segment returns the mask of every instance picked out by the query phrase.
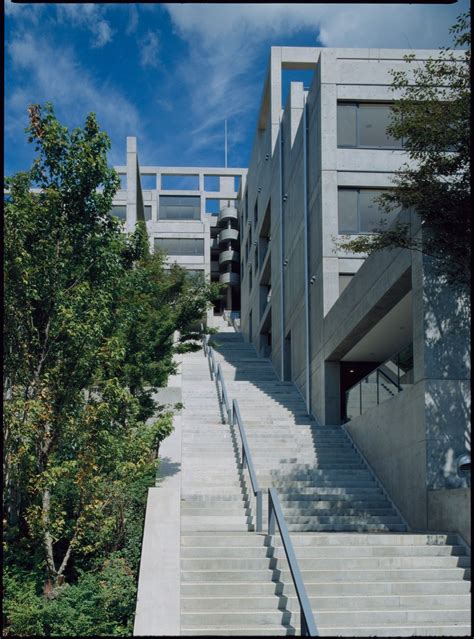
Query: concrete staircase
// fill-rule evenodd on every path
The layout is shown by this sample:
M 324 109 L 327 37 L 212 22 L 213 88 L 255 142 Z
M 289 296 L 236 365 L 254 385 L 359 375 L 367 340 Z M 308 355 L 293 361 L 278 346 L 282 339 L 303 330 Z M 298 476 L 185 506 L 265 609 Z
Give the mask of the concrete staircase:
M 229 426 L 222 423 L 215 385 L 210 379 L 207 361 L 202 352 L 185 354 L 182 365 L 182 389 L 184 408 L 182 413 L 181 558 L 181 635 L 276 635 L 295 634 L 295 629 L 289 622 L 292 613 L 281 607 L 287 601 L 280 596 L 284 584 L 274 582 L 274 571 L 271 565 L 272 560 L 265 535 L 252 533 L 253 526 L 246 494 L 238 467 L 235 452 L 235 440 Z
M 278 491 L 320 634 L 324 636 L 373 636 L 470 635 L 470 554 L 457 535 L 411 533 L 369 468 L 340 427 L 322 427 L 307 416 L 302 398 L 292 383 L 278 381 L 270 362 L 257 357 L 255 350 L 221 321 L 220 332 L 213 339 L 217 363 L 221 364 L 230 398 L 238 400 L 260 485 L 264 488 L 274 486 Z M 192 561 L 204 559 L 201 563 L 183 564 L 203 571 L 205 566 L 216 570 L 213 583 L 201 582 L 202 590 L 194 589 L 183 576 L 183 634 L 274 634 L 293 634 L 299 627 L 299 611 L 289 570 L 279 538 L 240 532 L 223 536 L 183 538 L 183 558 L 189 554 Z M 248 500 L 239 500 L 236 490 L 232 507 L 243 509 L 245 519 L 238 520 L 238 525 L 252 527 Z M 228 470 L 227 478 L 246 495 L 234 458 L 235 477 Z M 226 458 L 229 463 L 236 446 L 230 429 Z M 200 603 L 185 600 L 198 592 L 202 595 Z M 278 601 L 276 612 L 268 607 L 275 595 Z M 212 611 L 212 622 L 199 624 Z M 264 581 L 270 569 L 272 574 L 270 583 Z

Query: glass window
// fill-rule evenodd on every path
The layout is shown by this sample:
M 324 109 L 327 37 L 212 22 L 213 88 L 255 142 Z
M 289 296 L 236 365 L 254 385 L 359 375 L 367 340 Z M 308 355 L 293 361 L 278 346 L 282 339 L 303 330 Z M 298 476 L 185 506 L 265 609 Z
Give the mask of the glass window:
M 379 232 L 385 228 L 388 219 L 387 214 L 376 200 L 380 195 L 387 191 L 373 189 L 339 188 L 338 193 L 338 222 L 340 234 L 362 234 L 366 233 Z M 389 214 L 391 220 L 398 213 L 400 209 L 395 209 Z
M 190 256 L 195 255 L 200 256 L 204 256 L 204 239 L 198 238 L 154 238 L 154 247 L 160 249 L 169 255 L 186 255 Z
M 339 233 L 344 234 L 358 233 L 358 226 L 357 203 L 358 193 L 357 189 L 339 189 L 338 194 L 338 219 Z
M 391 121 L 391 109 L 390 105 L 371 104 L 361 104 L 358 108 L 358 132 L 359 136 L 358 143 L 359 146 L 380 148 L 402 148 L 401 140 L 397 140 L 388 134 L 386 130 Z
M 162 174 L 161 181 L 161 186 L 163 190 L 199 190 L 199 175 L 170 175 Z
M 200 220 L 200 197 L 196 196 L 160 196 L 159 201 L 159 219 L 164 220 Z
M 152 190 L 156 189 L 156 174 L 140 174 L 140 178 L 141 186 L 143 190 Z
M 124 221 L 126 220 L 126 205 L 113 205 L 112 208 L 112 215 Z
M 381 230 L 381 220 L 386 220 L 386 215 L 379 204 L 374 200 L 377 198 L 384 192 L 380 190 L 368 189 L 360 189 L 358 206 L 359 210 L 359 232 L 364 233 L 377 232 L 377 230 Z
M 150 205 L 145 205 L 144 208 L 144 216 L 146 221 L 148 221 L 152 219 L 152 206 Z
M 337 137 L 339 146 L 357 146 L 357 127 L 356 112 L 357 106 L 354 104 L 349 104 L 339 103 L 337 106 Z
M 337 104 L 337 132 L 338 146 L 345 147 L 403 149 L 403 141 L 395 138 L 387 133 L 387 128 L 390 124 L 392 108 L 390 104 L 362 103 L 346 103 L 342 102 Z

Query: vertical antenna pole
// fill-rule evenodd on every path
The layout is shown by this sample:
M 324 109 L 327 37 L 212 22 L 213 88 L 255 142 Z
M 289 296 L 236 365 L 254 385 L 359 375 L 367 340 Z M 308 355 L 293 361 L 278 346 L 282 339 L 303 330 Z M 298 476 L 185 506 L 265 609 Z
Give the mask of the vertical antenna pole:
M 225 119 L 225 168 L 227 168 L 227 119 Z

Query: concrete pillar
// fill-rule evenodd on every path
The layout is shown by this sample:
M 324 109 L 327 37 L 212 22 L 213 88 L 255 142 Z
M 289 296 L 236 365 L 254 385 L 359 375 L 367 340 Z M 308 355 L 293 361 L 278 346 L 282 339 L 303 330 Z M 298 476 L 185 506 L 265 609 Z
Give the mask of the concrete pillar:
M 134 231 L 137 219 L 137 183 L 138 179 L 137 162 L 137 141 L 136 137 L 127 137 L 126 142 L 127 168 L 127 215 L 126 228 L 129 233 Z

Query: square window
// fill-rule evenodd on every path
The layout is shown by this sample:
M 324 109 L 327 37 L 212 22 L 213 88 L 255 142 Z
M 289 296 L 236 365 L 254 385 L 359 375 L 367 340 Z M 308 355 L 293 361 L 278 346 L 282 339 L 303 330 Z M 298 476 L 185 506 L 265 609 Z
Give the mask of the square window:
M 402 148 L 401 140 L 397 140 L 387 133 L 387 128 L 391 122 L 391 114 L 392 110 L 390 105 L 372 104 L 364 104 L 359 106 L 358 117 L 359 140 L 358 144 L 365 147 L 386 148 Z
M 383 221 L 386 220 L 386 215 L 380 205 L 376 200 L 384 191 L 371 189 L 361 189 L 359 193 L 359 202 L 360 230 L 361 233 L 368 233 L 377 232 L 383 229 Z

